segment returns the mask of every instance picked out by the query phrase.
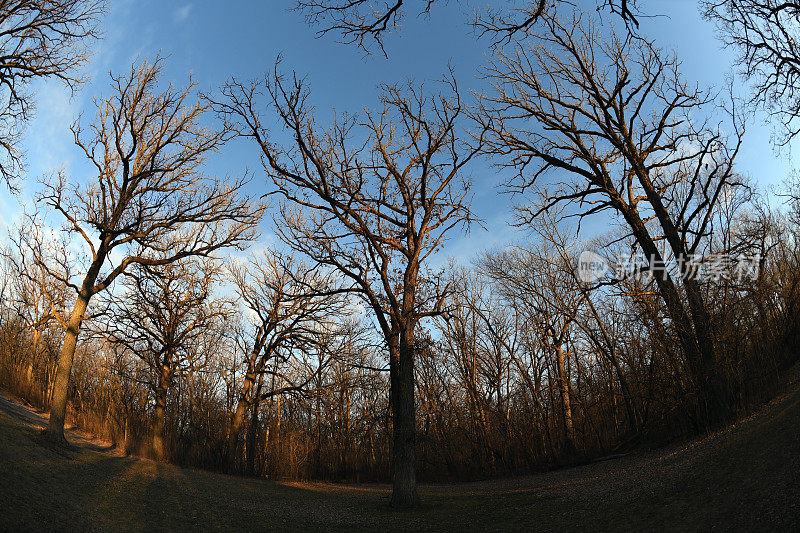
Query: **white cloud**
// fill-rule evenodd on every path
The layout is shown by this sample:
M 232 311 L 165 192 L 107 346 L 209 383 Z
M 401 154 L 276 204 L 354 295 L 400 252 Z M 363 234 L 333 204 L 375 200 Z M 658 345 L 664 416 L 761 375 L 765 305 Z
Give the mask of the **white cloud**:
M 192 4 L 187 4 L 183 6 L 178 8 L 174 12 L 174 20 L 179 23 L 185 21 L 189 16 L 193 7 Z

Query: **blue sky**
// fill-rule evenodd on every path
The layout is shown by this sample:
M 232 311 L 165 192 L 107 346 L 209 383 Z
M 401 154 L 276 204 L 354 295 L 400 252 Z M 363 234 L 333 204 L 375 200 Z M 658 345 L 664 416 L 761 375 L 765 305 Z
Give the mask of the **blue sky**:
M 191 72 L 202 90 L 214 90 L 230 77 L 255 78 L 271 68 L 278 54 L 283 54 L 285 67 L 307 75 L 313 90 L 313 101 L 323 123 L 334 110 L 356 112 L 366 106 L 376 106 L 380 83 L 433 80 L 441 77 L 451 63 L 463 91 L 483 89 L 476 74 L 487 59 L 487 42 L 477 40 L 466 25 L 472 8 L 486 5 L 486 0 L 463 0 L 434 9 L 428 19 L 410 12 L 404 21 L 401 35 L 387 39 L 388 60 L 380 56 L 367 57 L 354 47 L 338 44 L 333 36 L 318 38 L 299 13 L 290 10 L 291 0 L 251 1 L 194 1 L 112 0 L 112 9 L 104 22 L 105 38 L 93 46 L 94 59 L 86 69 L 90 82 L 72 98 L 63 86 L 53 82 L 38 84 L 38 114 L 28 127 L 25 143 L 28 174 L 21 196 L 13 197 L 4 189 L 0 190 L 0 209 L 4 223 L 14 220 L 23 206 L 30 203 L 38 177 L 61 166 L 79 177 L 86 171 L 73 147 L 68 126 L 82 111 L 88 119 L 92 115 L 91 97 L 108 91 L 108 72 L 124 72 L 136 58 L 153 58 L 158 52 L 167 57 L 166 80 L 183 85 Z M 722 84 L 732 65 L 733 53 L 722 50 L 711 25 L 699 17 L 696 0 L 642 0 L 647 13 L 661 16 L 642 20 L 642 31 L 664 47 L 677 50 L 685 77 L 705 85 Z M 476 168 L 472 176 L 476 193 L 474 207 L 488 229 L 474 227 L 470 236 L 453 238 L 446 254 L 465 260 L 482 248 L 520 239 L 505 223 L 509 219 L 508 198 L 499 195 L 495 187 L 500 179 L 495 170 L 485 165 Z M 770 145 L 770 129 L 760 116 L 752 118 L 738 169 L 763 186 L 780 183 L 794 166 L 787 154 L 777 155 Z M 258 154 L 249 143 L 232 143 L 211 163 L 210 172 L 235 175 L 249 168 L 255 171 L 254 190 L 263 190 Z M 578 0 L 593 10 L 596 0 Z M 596 229 L 589 220 L 585 225 L 588 233 Z

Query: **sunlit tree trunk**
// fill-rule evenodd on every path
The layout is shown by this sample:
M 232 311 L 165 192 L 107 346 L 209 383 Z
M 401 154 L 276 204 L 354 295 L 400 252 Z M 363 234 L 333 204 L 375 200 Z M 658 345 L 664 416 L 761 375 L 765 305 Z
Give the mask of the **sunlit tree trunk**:
M 64 427 L 67 405 L 70 376 L 80 330 L 90 298 L 89 291 L 84 289 L 78 295 L 66 330 L 60 356 L 58 360 L 52 393 L 50 416 L 46 433 L 49 439 L 55 441 L 64 441 Z M 84 287 L 94 283 L 94 278 L 84 283 Z
M 127 412 L 125 416 L 124 427 L 123 437 L 122 450 L 123 454 L 127 456 L 129 452 L 129 421 Z
M 227 460 L 227 464 L 228 468 L 232 468 L 235 464 L 236 460 L 236 454 L 239 438 L 247 410 L 251 402 L 250 396 L 255 382 L 256 374 L 255 369 L 250 365 L 243 382 L 236 408 L 231 419 L 231 426 L 228 439 Z
M 562 407 L 564 415 L 564 424 L 567 443 L 567 447 L 570 452 L 574 450 L 575 444 L 575 438 L 572 413 L 569 383 L 565 363 L 565 355 L 562 347 L 560 345 L 555 347 L 557 358 L 558 374 L 559 372 L 558 381 L 562 403 Z

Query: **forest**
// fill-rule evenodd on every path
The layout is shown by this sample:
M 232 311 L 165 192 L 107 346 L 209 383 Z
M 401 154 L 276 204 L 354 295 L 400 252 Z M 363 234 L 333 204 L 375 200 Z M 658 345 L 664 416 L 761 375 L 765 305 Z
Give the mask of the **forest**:
M 171 54 L 135 58 L 126 69 L 90 74 L 103 78 L 85 109 L 65 125 L 81 164 L 58 167 L 43 177 L 28 174 L 25 145 L 36 108 L 38 80 L 55 80 L 67 91 L 81 91 L 111 3 L 104 0 L 12 0 L 0 2 L 0 186 L 23 207 L 5 220 L 0 255 L 0 389 L 50 415 L 42 439 L 66 447 L 65 427 L 76 426 L 130 455 L 194 468 L 274 480 L 391 483 L 391 507 L 405 510 L 424 504 L 417 485 L 532 474 L 662 446 L 722 429 L 771 400 L 800 355 L 800 181 L 792 171 L 768 187 L 760 176 L 740 170 L 756 114 L 768 116 L 774 149 L 788 151 L 800 131 L 800 3 L 774 0 L 704 0 L 688 3 L 716 30 L 715 40 L 737 56 L 728 86 L 708 87 L 683 75 L 680 57 L 643 31 L 655 8 L 649 0 L 519 0 L 466 9 L 460 32 L 471 32 L 486 54 L 479 74 L 450 69 L 431 81 L 401 70 L 379 87 L 379 100 L 342 112 L 315 104 L 325 89 L 280 54 L 264 55 L 252 78 L 228 74 L 224 83 L 210 89 L 191 75 L 169 78 Z M 376 62 L 392 62 L 394 45 L 412 20 L 434 32 L 441 1 L 293 0 L 281 5 L 321 40 Z M 482 246 L 484 225 L 475 190 L 497 177 L 495 206 L 523 238 L 503 246 Z M 257 163 L 242 174 L 221 172 L 212 161 L 235 146 Z M 476 252 L 466 261 L 451 256 L 453 240 L 467 237 Z M 486 90 L 464 89 L 464 75 L 480 77 Z

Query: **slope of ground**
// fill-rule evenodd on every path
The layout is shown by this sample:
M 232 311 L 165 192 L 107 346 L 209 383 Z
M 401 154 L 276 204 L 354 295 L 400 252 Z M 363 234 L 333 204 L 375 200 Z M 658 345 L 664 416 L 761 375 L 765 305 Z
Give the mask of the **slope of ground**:
M 109 454 L 102 445 L 70 431 L 67 436 L 79 446 L 69 451 L 47 445 L 37 430 L 47 418 L 7 399 L 0 399 L 0 530 L 163 530 L 216 529 L 237 530 L 292 529 L 475 530 L 613 530 L 650 529 L 682 531 L 711 529 L 800 530 L 800 391 L 795 387 L 756 415 L 725 430 L 690 443 L 619 459 L 522 478 L 458 484 L 424 485 L 420 490 L 425 506 L 410 513 L 394 513 L 387 508 L 389 487 L 382 485 L 339 485 L 316 483 L 280 483 L 221 475 Z

